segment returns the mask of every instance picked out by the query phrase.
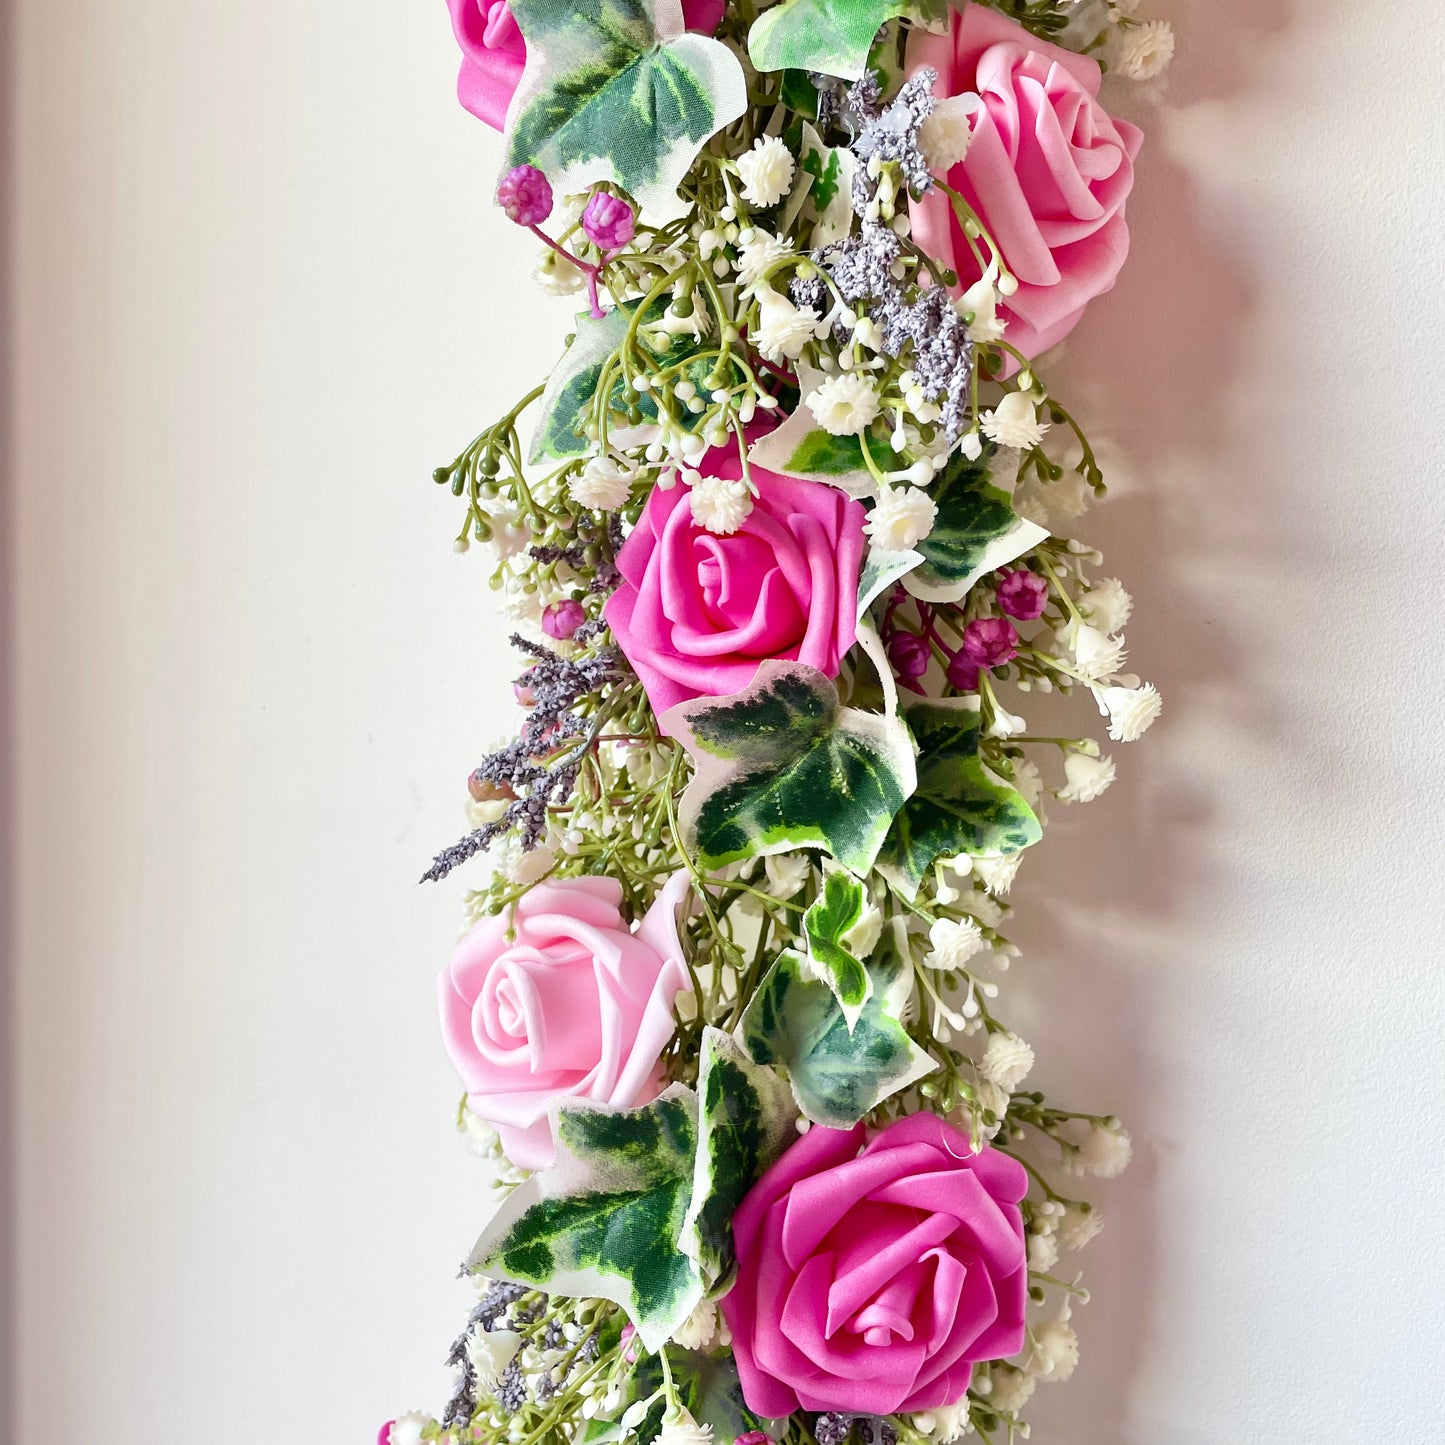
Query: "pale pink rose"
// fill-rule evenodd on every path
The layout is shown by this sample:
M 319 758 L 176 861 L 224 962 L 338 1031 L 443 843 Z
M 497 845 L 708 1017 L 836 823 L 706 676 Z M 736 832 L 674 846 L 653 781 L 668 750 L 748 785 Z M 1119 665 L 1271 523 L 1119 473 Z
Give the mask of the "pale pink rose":
M 465 1086 L 471 1110 L 496 1128 L 507 1156 L 521 1168 L 549 1167 L 556 1155 L 547 1107 L 555 1100 L 579 1099 L 626 1108 L 653 1100 L 664 1086 L 658 1060 L 675 1029 L 674 998 L 689 986 L 675 916 L 689 886 L 685 872 L 671 878 L 634 933 L 620 914 L 622 890 L 615 878 L 587 877 L 540 883 L 522 896 L 512 912 L 481 920 L 462 940 L 440 977 L 438 990 L 444 1045 Z
M 967 155 L 945 178 L 969 202 L 997 243 L 1019 287 L 998 309 L 1008 324 L 1004 339 L 1031 358 L 1057 343 L 1074 328 L 1090 300 L 1112 288 L 1129 250 L 1125 209 L 1143 133 L 1128 122 L 1111 118 L 1096 100 L 1102 78 L 1098 63 L 1031 35 L 1018 23 L 981 4 L 968 4 L 943 36 L 915 28 L 909 39 L 908 69 L 933 66 L 940 76 L 934 91 L 940 98 L 975 93 L 981 98 Z M 913 206 L 914 237 L 925 252 L 952 263 L 964 289 L 980 279 L 981 271 L 954 216 L 949 198 L 935 188 Z
M 782 476 L 753 465 L 750 475 L 761 493 L 735 533 L 718 536 L 694 522 L 687 487 L 655 488 L 639 521 L 617 557 L 623 580 L 605 607 L 605 619 L 642 682 L 656 714 L 699 695 L 729 696 L 749 686 L 763 660 L 796 660 L 833 677 L 855 637 L 865 514 L 861 504 L 827 485 Z M 710 450 L 698 465 L 702 475 L 737 480 L 742 474 L 736 446 Z
M 526 43 L 506 0 L 447 0 L 454 33 L 464 55 L 458 81 L 458 97 L 464 108 L 497 130 L 504 129 L 508 107 L 522 77 L 526 59 Z M 720 22 L 725 8 L 725 0 L 684 0 L 684 19 L 688 29 L 711 34 Z
M 974 1363 L 1012 1356 L 1024 1345 L 1028 1274 L 1020 1201 L 1027 1191 L 1027 1173 L 1016 1161 L 992 1149 L 974 1153 L 965 1134 L 932 1114 L 918 1113 L 885 1128 L 863 1150 L 864 1126 L 839 1131 L 815 1126 L 772 1167 L 745 1197 L 732 1222 L 739 1272 L 721 1307 L 730 1328 L 745 1401 L 755 1414 L 775 1418 L 801 1409 L 877 1415 L 932 1409 L 959 1403 L 966 1395 Z

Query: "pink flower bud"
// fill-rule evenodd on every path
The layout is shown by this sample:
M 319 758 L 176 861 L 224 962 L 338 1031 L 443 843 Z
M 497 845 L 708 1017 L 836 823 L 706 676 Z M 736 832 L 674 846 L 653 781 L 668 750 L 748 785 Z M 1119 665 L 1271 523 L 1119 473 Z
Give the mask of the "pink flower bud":
M 514 695 L 517 702 L 522 708 L 532 708 L 535 704 L 535 697 L 532 687 L 524 682 L 518 682 L 513 684 Z
M 569 599 L 552 604 L 545 609 L 541 621 L 542 629 L 546 635 L 556 640 L 566 640 L 571 638 L 586 620 L 586 614 L 580 603 Z
M 1041 615 L 1047 602 L 1049 589 L 1045 579 L 1025 569 L 1008 571 L 998 585 L 996 591 L 999 608 L 1009 616 L 1019 620 L 1035 620 Z
M 961 655 L 980 668 L 993 668 L 1009 662 L 1017 654 L 1018 635 L 1010 622 L 1003 618 L 992 617 L 976 619 L 965 627 Z
M 536 226 L 547 219 L 553 209 L 553 191 L 545 175 L 534 166 L 523 164 L 512 169 L 500 182 L 496 195 L 497 202 L 512 221 L 524 227 Z
M 615 250 L 626 245 L 635 234 L 635 213 L 628 203 L 607 192 L 599 191 L 593 194 L 583 213 L 582 226 L 587 237 L 603 251 Z
M 952 658 L 946 671 L 947 681 L 957 692 L 974 692 L 978 688 L 979 667 L 969 659 L 964 652 L 960 651 Z
M 887 640 L 887 652 L 890 664 L 897 678 L 906 685 L 913 685 L 927 670 L 930 659 L 930 648 L 926 639 L 908 631 L 901 629 L 892 633 Z
M 377 1445 L 389 1445 L 392 1426 L 395 1422 L 391 1420 L 382 1426 L 377 1438 Z
M 736 1437 L 734 1445 L 776 1445 L 771 1436 L 760 1430 L 756 1430 L 747 1432 Z

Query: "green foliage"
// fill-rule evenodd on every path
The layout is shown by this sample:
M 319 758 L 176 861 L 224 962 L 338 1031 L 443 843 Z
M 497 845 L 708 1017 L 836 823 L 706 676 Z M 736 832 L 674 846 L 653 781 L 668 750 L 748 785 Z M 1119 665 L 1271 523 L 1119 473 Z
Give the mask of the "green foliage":
M 806 847 L 819 847 L 859 874 L 870 868 L 896 812 L 915 786 L 913 747 L 899 720 L 840 706 L 835 686 L 817 670 L 796 663 L 764 662 L 752 686 L 727 699 L 704 698 L 680 705 L 667 715 L 668 724 L 695 759 L 695 775 L 682 800 L 681 815 L 703 865 L 714 869 L 742 859 Z
M 918 786 L 896 817 L 878 861 L 879 868 L 912 893 L 937 858 L 965 854 L 971 856 L 1010 854 L 1034 845 L 1043 834 L 1037 817 L 1016 789 L 991 777 L 979 756 L 979 698 L 975 697 L 916 702 L 903 714 L 919 748 Z
M 791 69 L 816 72 L 849 80 L 857 80 L 863 73 L 877 33 L 887 21 L 906 15 L 922 19 L 937 19 L 945 9 L 942 0 L 802 0 L 785 0 L 760 15 L 749 32 L 749 54 L 755 67 L 763 72 Z
M 825 875 L 823 892 L 805 912 L 803 921 L 811 972 L 830 988 L 842 1011 L 849 1030 L 853 1030 L 872 991 L 872 981 L 865 967 L 843 944 L 842 939 L 862 919 L 864 898 L 863 889 L 859 881 L 841 870 L 831 869 Z
M 806 958 L 785 950 L 773 964 L 744 1013 L 741 1026 L 744 1044 L 755 1061 L 785 1068 L 801 1111 L 813 1122 L 836 1128 L 850 1128 L 884 1100 L 932 1071 L 937 1064 L 910 1039 L 900 1020 L 911 989 L 911 976 L 896 959 L 869 965 L 869 996 L 852 1028 L 831 989 L 811 976 Z

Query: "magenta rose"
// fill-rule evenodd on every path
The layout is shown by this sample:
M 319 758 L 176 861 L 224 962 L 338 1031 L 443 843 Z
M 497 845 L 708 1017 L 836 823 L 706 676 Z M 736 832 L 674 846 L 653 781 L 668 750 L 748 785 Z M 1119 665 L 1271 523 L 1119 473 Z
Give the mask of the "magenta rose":
M 887 1127 L 865 1146 L 863 1125 L 844 1131 L 814 1127 L 771 1168 L 747 1195 L 732 1221 L 738 1264 L 736 1283 L 723 1301 L 746 1403 L 759 1416 L 779 1417 L 798 1410 L 883 1414 L 939 1408 L 964 1399 L 975 1363 L 1014 1355 L 1024 1343 L 1028 1272 L 1020 1202 L 1027 1190 L 1027 1173 L 1015 1160 L 990 1149 L 974 1153 L 965 1134 L 932 1114 L 919 1113 Z
M 760 492 L 750 512 L 731 535 L 717 535 L 694 522 L 688 488 L 654 489 L 637 525 L 617 556 L 623 580 L 605 607 L 606 618 L 659 716 L 676 704 L 701 695 L 728 696 L 749 686 L 762 660 L 793 659 L 834 677 L 856 634 L 857 600 L 865 515 L 861 504 L 828 485 L 784 477 L 753 465 L 751 475 Z M 698 467 L 705 477 L 740 479 L 741 463 L 735 446 L 709 451 Z
M 520 83 L 526 60 L 526 43 L 506 0 L 447 0 L 454 33 L 464 55 L 458 81 L 458 97 L 463 107 L 495 129 L 503 130 L 510 101 Z M 725 8 L 725 0 L 683 0 L 684 21 L 689 29 L 711 34 L 720 22 Z
M 671 878 L 635 933 L 621 916 L 622 887 L 614 878 L 588 877 L 540 883 L 522 896 L 511 913 L 483 919 L 463 938 L 440 977 L 438 989 L 444 1044 L 466 1087 L 470 1110 L 496 1127 L 507 1156 L 521 1168 L 549 1167 L 555 1154 L 548 1109 L 553 1100 L 582 1099 L 624 1108 L 653 1100 L 664 1086 L 658 1061 L 675 1028 L 673 1001 L 689 984 L 678 935 L 676 911 L 688 888 L 686 873 Z
M 952 15 L 950 32 L 940 36 L 915 28 L 909 40 L 909 69 L 932 65 L 940 76 L 934 92 L 941 98 L 976 93 L 980 98 L 967 155 L 945 177 L 973 208 L 998 245 L 1019 289 L 998 308 L 1008 324 L 1004 339 L 1030 358 L 1056 344 L 1074 328 L 1090 300 L 1112 288 L 1130 247 L 1124 208 L 1143 134 L 1129 122 L 1112 119 L 1096 100 L 1102 76 L 1098 63 L 1033 36 L 1017 22 L 973 2 Z M 914 237 L 925 252 L 951 261 L 965 289 L 982 274 L 944 193 L 934 189 L 913 206 Z

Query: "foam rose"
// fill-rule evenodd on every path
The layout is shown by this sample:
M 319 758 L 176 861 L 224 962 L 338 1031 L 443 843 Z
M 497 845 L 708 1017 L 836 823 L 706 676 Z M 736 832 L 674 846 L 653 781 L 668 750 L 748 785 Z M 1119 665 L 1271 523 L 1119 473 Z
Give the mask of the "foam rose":
M 857 600 L 865 515 L 861 504 L 828 485 L 784 477 L 753 465 L 750 475 L 761 493 L 735 533 L 718 536 L 694 522 L 687 488 L 655 489 L 617 559 L 623 580 L 606 605 L 605 616 L 622 650 L 642 680 L 654 711 L 660 715 L 676 704 L 701 695 L 730 696 L 749 686 L 763 660 L 797 660 L 833 678 L 856 635 Z M 740 479 L 741 465 L 735 446 L 709 451 L 698 466 L 703 476 Z
M 522 1168 L 548 1167 L 556 1157 L 548 1109 L 555 1100 L 583 1099 L 618 1107 L 636 1106 L 657 1097 L 663 1085 L 658 1061 L 675 1028 L 674 998 L 689 985 L 675 918 L 688 886 L 687 874 L 680 872 L 667 883 L 635 933 L 619 912 L 623 891 L 615 878 L 587 877 L 539 883 L 522 896 L 511 912 L 483 919 L 463 938 L 439 979 L 438 989 L 444 1045 L 466 1088 L 470 1110 L 496 1127 L 508 1158 Z
M 458 80 L 458 97 L 464 108 L 497 130 L 504 130 L 508 106 L 522 78 L 526 60 L 526 43 L 506 0 L 447 0 L 454 33 L 464 55 Z M 711 35 L 719 23 L 725 10 L 725 0 L 684 0 L 683 11 L 686 28 Z
M 736 1283 L 721 1305 L 731 1330 L 744 1396 L 751 1411 L 777 1418 L 798 1410 L 885 1414 L 952 1406 L 966 1395 L 974 1363 L 1013 1356 L 1024 1344 L 1028 1273 L 1020 1202 L 1027 1190 L 1027 1174 L 1019 1163 L 992 1149 L 974 1153 L 965 1134 L 932 1114 L 919 1113 L 887 1127 L 863 1149 L 864 1129 L 834 1130 L 815 1126 L 766 1173 L 744 1200 L 733 1221 L 738 1267 Z
M 1008 324 L 1004 339 L 1031 358 L 1059 342 L 1073 329 L 1091 300 L 1112 288 L 1130 247 L 1124 208 L 1143 134 L 1129 122 L 1112 119 L 1096 100 L 1102 75 L 1098 63 L 1033 36 L 1018 23 L 981 4 L 952 12 L 950 31 L 940 36 L 915 28 L 909 39 L 908 70 L 931 66 L 939 73 L 935 94 L 942 98 L 975 93 L 981 98 L 967 155 L 945 178 L 968 201 L 997 243 L 1019 287 L 998 309 Z M 946 197 L 935 188 L 912 206 L 913 236 L 924 252 L 952 263 L 963 289 L 980 279 L 981 271 Z

